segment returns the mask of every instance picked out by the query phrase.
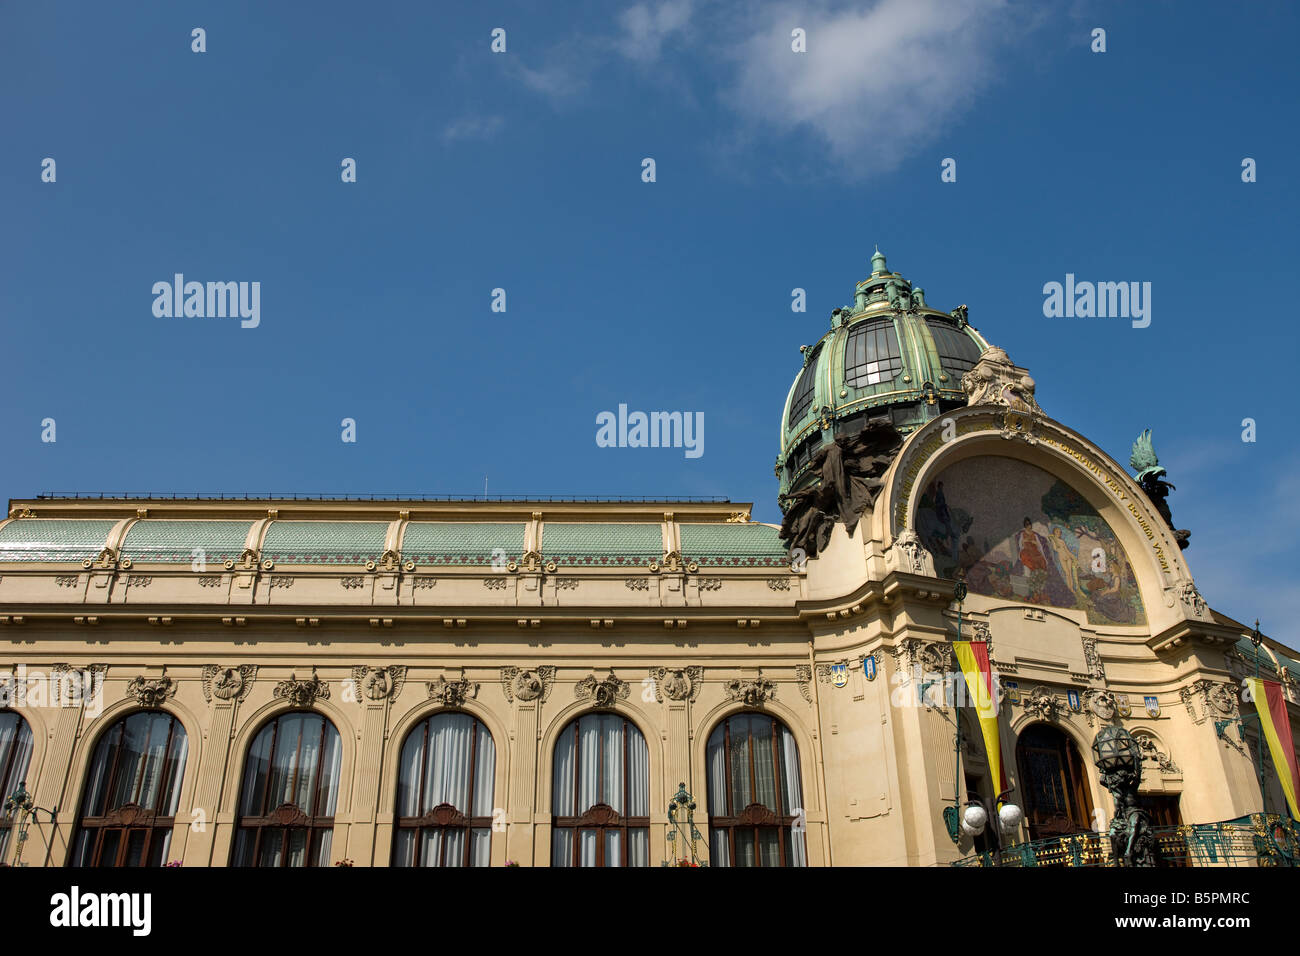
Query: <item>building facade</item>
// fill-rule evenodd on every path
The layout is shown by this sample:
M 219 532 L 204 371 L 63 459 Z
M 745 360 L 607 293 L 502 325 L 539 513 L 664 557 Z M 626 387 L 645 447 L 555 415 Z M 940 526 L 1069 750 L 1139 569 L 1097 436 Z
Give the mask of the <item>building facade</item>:
M 1143 749 L 1142 797 L 1158 823 L 1211 823 L 1284 806 L 1274 773 L 1260 792 L 1256 742 L 1238 689 L 1254 670 L 1281 681 L 1298 724 L 1295 654 L 1211 609 L 1199 593 L 1174 529 L 1124 467 L 1039 407 L 1032 378 L 969 325 L 966 307 L 939 313 L 877 253 L 870 274 L 804 358 L 783 410 L 778 470 L 786 530 L 752 521 L 748 504 L 690 501 L 643 502 L 92 498 L 14 499 L 0 529 L 0 632 L 9 650 L 0 715 L 0 781 L 7 796 L 24 780 L 39 811 L 20 849 L 11 822 L 0 824 L 5 859 L 32 865 L 528 865 L 658 865 L 690 853 L 667 811 L 681 784 L 695 797 L 700 857 L 717 865 L 932 865 L 982 850 L 982 838 L 950 831 L 944 808 L 998 795 L 971 709 L 952 706 L 960 687 L 950 641 L 962 637 L 988 640 L 1001 687 L 1000 754 L 1025 823 L 1005 840 L 1034 840 L 1103 827 L 1115 807 L 1091 760 L 1090 743 L 1101 726 L 1122 724 Z M 852 443 L 863 434 L 896 436 L 863 452 Z

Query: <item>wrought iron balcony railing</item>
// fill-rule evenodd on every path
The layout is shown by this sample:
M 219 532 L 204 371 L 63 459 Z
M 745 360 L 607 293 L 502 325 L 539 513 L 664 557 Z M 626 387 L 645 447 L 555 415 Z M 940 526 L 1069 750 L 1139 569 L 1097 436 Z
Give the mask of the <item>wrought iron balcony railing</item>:
M 1173 867 L 1254 866 L 1300 866 L 1300 827 L 1275 814 L 1252 814 L 1234 820 L 1217 823 L 1154 827 L 1159 865 Z M 1118 866 L 1123 864 L 1112 855 L 1107 835 L 1089 832 L 1056 837 L 1014 845 L 1001 850 L 969 855 L 955 862 L 955 866 L 1043 867 Z

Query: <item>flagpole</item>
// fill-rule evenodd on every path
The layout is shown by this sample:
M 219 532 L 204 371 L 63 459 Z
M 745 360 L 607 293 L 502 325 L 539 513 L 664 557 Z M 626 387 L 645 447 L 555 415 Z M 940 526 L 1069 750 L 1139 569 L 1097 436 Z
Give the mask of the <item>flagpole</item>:
M 955 776 L 954 784 L 955 796 L 955 804 L 960 812 L 962 796 L 961 759 L 962 729 L 957 681 L 954 676 L 953 684 L 954 698 L 954 714 L 956 729 Z M 963 581 L 959 579 L 954 587 L 954 595 L 958 603 L 957 616 L 957 640 L 962 640 L 962 607 L 964 599 L 967 594 L 967 588 Z

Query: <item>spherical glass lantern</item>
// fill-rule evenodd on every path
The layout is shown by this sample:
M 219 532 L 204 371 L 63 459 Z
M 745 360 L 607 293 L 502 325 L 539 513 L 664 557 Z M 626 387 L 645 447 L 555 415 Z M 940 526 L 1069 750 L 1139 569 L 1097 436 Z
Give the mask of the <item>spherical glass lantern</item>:
M 1106 726 L 1096 736 L 1092 744 L 1092 749 L 1096 766 L 1104 774 L 1112 774 L 1125 771 L 1132 772 L 1141 766 L 1141 751 L 1136 741 L 1128 731 L 1118 726 Z
M 999 815 L 1002 830 L 1007 833 L 1011 833 L 1019 826 L 1023 819 L 1023 811 L 1016 804 L 1010 803 L 1006 803 L 1000 808 Z
M 988 820 L 988 815 L 984 807 L 976 803 L 971 803 L 965 809 L 962 815 L 962 830 L 968 834 L 975 835 L 983 832 Z

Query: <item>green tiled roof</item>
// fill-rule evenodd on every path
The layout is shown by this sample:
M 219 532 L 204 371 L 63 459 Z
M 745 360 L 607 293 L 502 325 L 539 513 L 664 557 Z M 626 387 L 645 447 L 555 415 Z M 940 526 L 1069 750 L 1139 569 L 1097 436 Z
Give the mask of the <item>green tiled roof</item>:
M 25 518 L 9 522 L 0 528 L 0 561 L 80 562 L 87 558 L 95 558 L 104 547 L 109 533 L 116 522 L 110 519 L 55 519 Z
M 383 555 L 388 522 L 338 521 L 275 521 L 271 522 L 265 534 L 261 550 L 262 558 L 285 564 L 364 564 L 369 561 L 378 561 Z
M 639 566 L 664 557 L 662 532 L 659 524 L 609 523 L 555 523 L 547 521 L 542 527 L 542 556 L 548 561 L 552 560 L 562 566 L 586 565 L 603 566 Z
M 192 563 L 196 557 L 195 550 L 199 550 L 205 563 L 221 563 L 227 560 L 238 560 L 243 550 L 245 541 L 252 525 L 252 521 L 184 520 L 141 519 L 128 528 L 121 555 L 135 562 L 178 563 Z
M 696 561 L 700 566 L 727 567 L 777 567 L 789 564 L 788 551 L 779 538 L 777 529 L 760 523 L 730 524 L 683 524 L 679 527 L 682 558 L 687 562 Z
M 494 552 L 504 552 L 505 559 L 518 561 L 522 556 L 525 531 L 524 523 L 476 522 L 409 522 L 404 531 L 401 550 L 403 560 L 412 560 L 418 565 L 489 565 L 493 563 Z
M 1242 637 L 1236 644 L 1237 649 L 1245 659 L 1248 665 L 1253 667 L 1255 663 L 1255 649 L 1249 638 Z M 1300 679 L 1300 662 L 1295 661 L 1279 650 L 1274 649 L 1273 653 L 1277 655 L 1279 662 L 1298 679 Z M 1267 652 L 1260 652 L 1259 659 L 1262 674 L 1267 677 L 1271 673 L 1276 673 L 1274 664 Z

